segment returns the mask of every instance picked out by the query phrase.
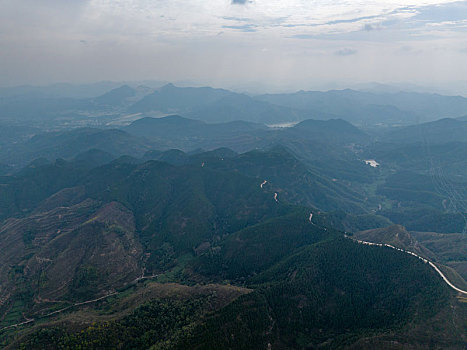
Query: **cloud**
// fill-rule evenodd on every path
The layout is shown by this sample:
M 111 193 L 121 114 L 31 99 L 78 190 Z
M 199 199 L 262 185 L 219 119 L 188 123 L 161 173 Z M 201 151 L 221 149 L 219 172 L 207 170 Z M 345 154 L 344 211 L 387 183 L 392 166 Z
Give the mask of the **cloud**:
M 316 37 L 315 35 L 307 34 L 298 34 L 291 36 L 291 38 L 298 39 L 311 39 Z
M 342 56 L 348 56 L 353 55 L 357 53 L 357 50 L 348 48 L 344 48 L 335 52 L 335 55 Z
M 359 17 L 348 19 L 342 19 L 329 21 L 325 24 L 332 25 L 346 23 L 355 23 L 361 21 L 370 19 L 374 19 L 380 17 L 379 15 L 373 15 L 371 16 L 367 16 Z
M 17 84 L 69 80 L 81 81 L 86 80 L 150 77 L 172 80 L 200 77 L 206 81 L 211 78 L 220 83 L 228 80 L 253 79 L 279 82 L 297 80 L 313 79 L 317 74 L 322 80 L 363 79 L 377 80 L 412 79 L 433 81 L 437 78 L 447 80 L 467 76 L 466 54 L 467 0 L 454 3 L 450 0 L 370 0 L 367 6 L 347 0 L 272 0 L 268 1 L 240 0 L 207 1 L 197 0 L 40 0 L 0 0 L 0 85 L 7 81 Z M 442 74 L 433 72 L 434 65 L 442 69 Z M 248 68 L 238 66 L 238 62 L 247 62 Z M 30 64 L 31 56 L 37 63 L 36 67 Z M 433 47 L 443 47 L 444 51 L 435 51 Z
M 433 5 L 420 7 L 417 9 L 418 14 L 413 18 L 416 20 L 430 22 L 462 21 L 467 18 L 467 2 L 462 1 L 452 3 Z
M 363 26 L 363 30 L 368 31 L 368 32 L 371 31 L 378 30 L 382 28 L 380 27 L 382 26 L 378 25 L 368 23 Z
M 258 26 L 251 24 L 245 24 L 243 25 L 223 25 L 222 28 L 233 29 L 238 30 L 244 32 L 255 32 L 257 31 L 256 27 Z
M 221 17 L 225 20 L 230 21 L 245 22 L 247 22 L 251 19 L 244 17 L 235 17 L 229 16 L 228 16 Z

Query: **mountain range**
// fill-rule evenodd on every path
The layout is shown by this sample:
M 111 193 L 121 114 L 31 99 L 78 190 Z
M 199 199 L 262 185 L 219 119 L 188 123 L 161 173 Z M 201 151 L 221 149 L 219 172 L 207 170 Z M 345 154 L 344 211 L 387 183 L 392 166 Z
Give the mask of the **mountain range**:
M 181 88 L 170 84 L 157 88 L 105 85 L 88 87 L 98 93 L 46 90 L 25 88 L 0 91 L 0 346 L 9 349 L 54 349 L 59 348 L 130 349 L 464 349 L 467 341 L 467 253 L 464 248 L 467 225 L 467 197 L 465 119 L 467 112 L 464 98 L 400 92 L 371 93 L 349 90 L 252 96 L 214 88 Z
M 190 118 L 211 122 L 221 122 L 241 120 L 269 124 L 301 121 L 308 119 L 343 119 L 363 127 L 407 125 L 447 118 L 465 117 L 467 105 L 467 99 L 460 96 L 445 96 L 437 94 L 406 92 L 379 93 L 353 90 L 305 91 L 283 94 L 271 94 L 251 96 L 226 90 L 207 87 L 176 87 L 171 83 L 155 89 L 140 85 L 136 86 L 122 85 L 99 95 L 83 97 L 85 88 L 70 89 L 70 93 L 62 94 L 54 88 L 5 88 L 0 91 L 0 120 L 12 121 L 25 120 L 36 126 L 47 127 L 52 121 L 64 128 L 67 125 L 81 126 L 104 125 L 114 122 L 126 123 L 128 116 L 160 116 L 174 114 L 180 114 Z M 90 87 L 88 91 L 101 91 L 105 84 L 98 88 Z

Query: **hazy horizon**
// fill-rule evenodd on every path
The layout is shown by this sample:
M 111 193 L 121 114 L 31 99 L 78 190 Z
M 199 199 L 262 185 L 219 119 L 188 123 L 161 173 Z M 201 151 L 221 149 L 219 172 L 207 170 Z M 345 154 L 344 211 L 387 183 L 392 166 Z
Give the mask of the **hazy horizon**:
M 144 86 L 153 89 L 157 89 L 167 84 L 171 84 L 177 87 L 210 87 L 216 89 L 224 89 L 234 92 L 255 95 L 274 93 L 294 93 L 300 91 L 319 91 L 326 92 L 336 90 L 352 90 L 375 93 L 389 93 L 406 92 L 436 94 L 450 96 L 458 96 L 467 97 L 467 82 L 459 82 L 454 86 L 425 86 L 413 84 L 406 82 L 385 83 L 377 82 L 366 82 L 355 84 L 340 84 L 336 82 L 331 82 L 320 84 L 312 84 L 301 86 L 290 85 L 278 86 L 262 85 L 261 83 L 251 84 L 241 82 L 231 85 L 218 85 L 194 81 L 170 81 L 148 80 L 124 80 L 120 81 L 106 80 L 100 81 L 77 82 L 69 81 L 60 81 L 43 84 L 34 84 L 0 85 L 0 89 L 12 90 L 31 89 L 45 90 L 50 89 L 55 90 L 61 87 L 65 87 L 82 90 L 86 87 L 96 87 L 83 96 L 93 97 L 107 92 L 113 89 L 126 85 L 133 87 Z M 83 92 L 77 95 L 82 95 Z
M 0 70 L 2 86 L 41 85 L 63 82 L 78 84 L 96 81 L 131 81 L 152 80 L 169 81 L 179 85 L 206 85 L 253 92 L 283 91 L 342 88 L 375 82 L 387 84 L 409 84 L 452 94 L 467 94 L 467 67 L 464 63 L 467 57 L 467 4 L 463 1 L 428 0 L 424 1 L 404 1 L 392 0 L 364 2 L 291 0 L 287 2 L 242 0 L 204 1 L 195 0 L 166 2 L 139 0 L 115 1 L 98 1 L 88 0 L 79 2 L 16 0 L 0 2 Z

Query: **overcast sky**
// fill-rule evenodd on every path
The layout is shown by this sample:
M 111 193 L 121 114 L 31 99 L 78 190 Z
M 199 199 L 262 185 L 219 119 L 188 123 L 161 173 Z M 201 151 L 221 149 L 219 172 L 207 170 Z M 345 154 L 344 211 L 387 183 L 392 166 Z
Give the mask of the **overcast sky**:
M 436 86 L 467 80 L 467 3 L 437 0 L 372 0 L 366 1 L 348 0 L 76 0 L 0 0 L 0 85 L 45 84 L 56 82 L 87 82 L 103 80 L 140 80 L 189 81 L 218 86 L 262 86 L 272 88 L 309 88 L 370 82 L 409 82 L 414 84 Z

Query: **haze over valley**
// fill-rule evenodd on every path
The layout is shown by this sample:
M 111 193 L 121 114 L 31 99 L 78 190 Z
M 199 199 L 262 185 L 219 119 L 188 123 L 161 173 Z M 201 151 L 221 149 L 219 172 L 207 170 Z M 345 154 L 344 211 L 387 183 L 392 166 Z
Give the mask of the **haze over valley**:
M 465 349 L 467 344 L 467 106 L 465 21 L 467 8 L 464 2 L 439 1 L 303 2 L 220 1 L 150 2 L 141 0 L 64 2 L 0 1 L 0 239 L 0 348 L 14 349 Z

